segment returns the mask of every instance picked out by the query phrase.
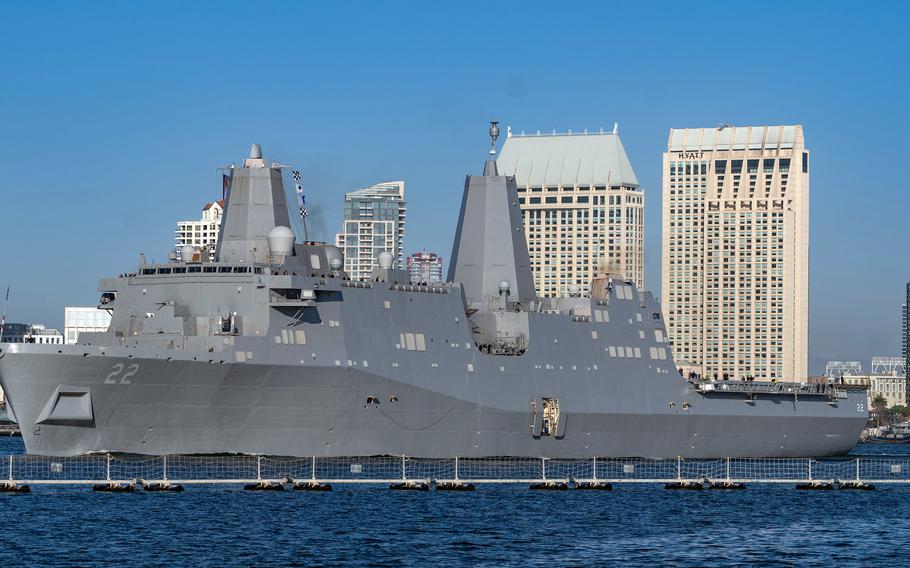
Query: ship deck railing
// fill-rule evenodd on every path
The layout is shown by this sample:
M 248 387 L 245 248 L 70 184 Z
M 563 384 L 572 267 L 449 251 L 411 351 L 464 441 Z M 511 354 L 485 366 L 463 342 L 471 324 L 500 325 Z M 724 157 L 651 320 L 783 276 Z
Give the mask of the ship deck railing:
M 850 385 L 822 384 L 786 382 L 753 381 L 733 380 L 717 380 L 713 381 L 698 379 L 686 379 L 694 390 L 703 394 L 716 393 L 741 393 L 747 395 L 781 395 L 826 397 L 832 400 L 846 397 L 846 391 L 853 390 Z
M 411 482 L 429 483 L 514 484 L 562 483 L 661 484 L 680 482 L 704 483 L 709 482 L 763 484 L 850 483 L 910 485 L 910 455 L 862 456 L 835 458 L 728 458 L 706 459 L 582 458 L 414 458 L 405 456 L 297 458 L 244 455 L 192 456 L 128 456 L 108 454 L 94 454 L 72 457 L 55 457 L 31 455 L 7 455 L 0 459 L 0 482 L 12 485 L 69 485 L 130 484 L 232 485 L 255 483 L 288 483 L 296 481 L 354 485 Z

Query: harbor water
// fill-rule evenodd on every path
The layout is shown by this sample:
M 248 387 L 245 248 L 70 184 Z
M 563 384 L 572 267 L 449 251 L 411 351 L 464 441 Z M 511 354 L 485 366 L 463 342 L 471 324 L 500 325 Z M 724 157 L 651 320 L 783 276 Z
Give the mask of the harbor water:
M 43 486 L 23 495 L 0 495 L 0 514 L 6 534 L 0 553 L 0 565 L 90 566 L 159 565 L 229 566 L 264 565 L 311 566 L 566 566 L 631 565 L 728 566 L 759 562 L 784 565 L 831 566 L 905 564 L 910 554 L 910 522 L 905 513 L 910 507 L 910 485 L 881 486 L 875 491 L 797 491 L 789 485 L 754 485 L 743 491 L 666 492 L 662 486 L 627 484 L 608 492 L 535 492 L 518 485 L 482 486 L 472 493 L 389 491 L 386 486 L 336 486 L 333 492 L 244 492 L 240 486 L 194 486 L 181 493 L 104 494 L 79 486 Z M 855 454 L 910 454 L 910 447 L 899 445 L 862 445 Z M 0 454 L 22 453 L 22 438 L 1 438 Z

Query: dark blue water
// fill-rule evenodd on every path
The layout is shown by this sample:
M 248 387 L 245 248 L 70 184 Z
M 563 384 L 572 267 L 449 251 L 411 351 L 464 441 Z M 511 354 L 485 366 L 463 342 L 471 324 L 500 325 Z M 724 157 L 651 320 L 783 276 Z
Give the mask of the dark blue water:
M 657 486 L 621 485 L 612 492 L 532 492 L 522 486 L 482 486 L 472 494 L 392 492 L 383 487 L 336 487 L 332 493 L 248 493 L 237 487 L 190 487 L 182 494 L 99 494 L 82 487 L 34 487 L 31 495 L 0 495 L 0 522 L 5 535 L 0 550 L 0 566 L 179 565 L 208 566 L 286 565 L 291 566 L 571 566 L 640 565 L 721 566 L 755 564 L 814 566 L 910 565 L 910 487 L 881 487 L 875 492 L 796 492 L 792 486 L 757 485 L 740 492 L 668 492 Z M 0 439 L 0 454 L 22 451 L 21 438 Z M 906 447 L 865 446 L 862 453 L 908 453 Z

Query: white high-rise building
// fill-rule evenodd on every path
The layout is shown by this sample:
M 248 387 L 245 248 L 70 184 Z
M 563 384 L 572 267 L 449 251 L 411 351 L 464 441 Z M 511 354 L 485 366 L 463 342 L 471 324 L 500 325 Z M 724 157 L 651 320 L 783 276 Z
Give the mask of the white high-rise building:
M 407 269 L 412 283 L 438 283 L 444 280 L 442 273 L 442 258 L 435 253 L 422 251 L 414 253 L 407 257 Z
M 370 187 L 346 193 L 344 207 L 344 218 L 342 232 L 336 234 L 336 244 L 344 253 L 344 269 L 352 279 L 364 279 L 370 277 L 380 252 L 387 251 L 395 257 L 395 268 L 404 269 L 403 244 L 406 213 L 403 181 L 383 182 Z
M 74 344 L 78 342 L 79 333 L 92 332 L 105 332 L 109 327 L 111 320 L 111 312 L 94 307 L 65 307 L 64 335 L 66 344 Z
M 215 253 L 225 201 L 220 200 L 215 202 L 206 204 L 202 211 L 202 218 L 198 221 L 178 221 L 177 228 L 175 232 L 175 250 L 180 260 L 182 246 L 191 245 L 201 250 L 205 248 L 208 252 L 210 260 L 214 260 Z
M 612 131 L 541 134 L 513 134 L 510 128 L 496 164 L 501 174 L 515 177 L 536 290 L 541 297 L 567 297 L 571 287 L 578 286 L 583 293 L 587 293 L 590 281 L 598 270 L 606 270 L 631 280 L 640 288 L 644 285 L 643 227 L 644 215 L 644 196 L 616 129 Z
M 805 147 L 802 126 L 734 127 L 721 125 L 715 128 L 671 129 L 663 164 L 662 304 L 675 357 L 680 365 L 690 364 L 709 378 L 805 381 L 807 377 L 808 337 L 809 154 Z

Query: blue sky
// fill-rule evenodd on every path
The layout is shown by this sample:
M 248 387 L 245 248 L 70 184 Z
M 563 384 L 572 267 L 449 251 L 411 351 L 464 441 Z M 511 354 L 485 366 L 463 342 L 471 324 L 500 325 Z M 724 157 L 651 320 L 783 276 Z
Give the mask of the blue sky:
M 62 325 L 64 305 L 93 305 L 97 278 L 135 268 L 139 252 L 162 260 L 170 247 L 176 220 L 198 218 L 202 204 L 221 195 L 218 166 L 244 158 L 251 142 L 262 143 L 266 156 L 302 170 L 314 232 L 327 239 L 339 228 L 343 192 L 384 180 L 405 179 L 409 211 L 406 248 L 438 251 L 448 259 L 465 173 L 479 173 L 486 150 L 486 123 L 492 116 L 520 131 L 599 129 L 616 123 L 646 196 L 646 286 L 660 290 L 660 163 L 669 128 L 802 123 L 812 153 L 810 370 L 816 372 L 825 359 L 869 360 L 873 355 L 899 354 L 899 310 L 910 273 L 906 141 L 910 10 L 905 3 L 771 2 L 758 3 L 486 3 L 118 2 L 4 3 L 0 92 L 0 207 L 2 222 L 0 284 L 13 286 L 9 320 Z

